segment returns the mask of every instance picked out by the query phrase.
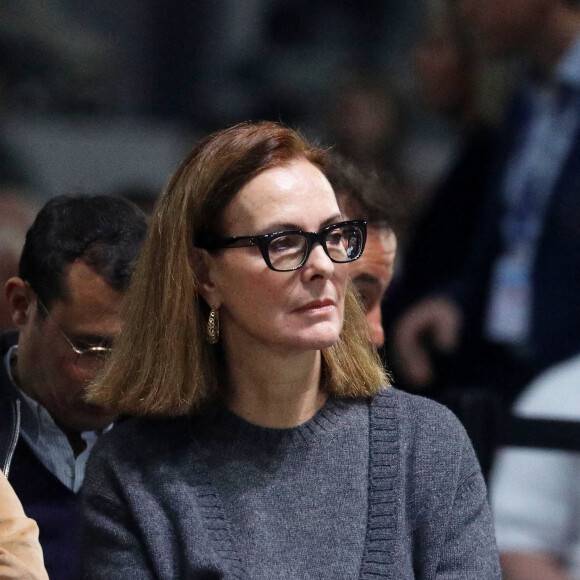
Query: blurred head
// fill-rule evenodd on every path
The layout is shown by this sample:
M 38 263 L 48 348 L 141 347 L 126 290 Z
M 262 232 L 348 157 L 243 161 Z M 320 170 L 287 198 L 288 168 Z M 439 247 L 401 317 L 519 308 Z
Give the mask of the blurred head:
M 364 165 L 384 164 L 391 165 L 396 164 L 399 143 L 404 132 L 405 120 L 400 100 L 393 88 L 385 84 L 378 73 L 357 74 L 335 89 L 335 97 L 330 106 L 330 114 L 329 123 L 332 128 L 332 139 L 335 146 L 344 154 Z
M 534 45 L 543 37 L 545 28 L 550 21 L 550 13 L 554 6 L 564 0 L 457 0 L 462 13 L 485 49 L 490 53 L 499 54 L 529 50 Z
M 212 246 L 208 241 L 238 236 L 257 236 L 283 230 L 315 232 L 343 219 L 332 189 L 324 174 L 325 152 L 307 143 L 298 133 L 275 123 L 241 124 L 212 135 L 197 144 L 172 177 L 156 207 L 126 303 L 125 324 L 109 366 L 97 382 L 91 398 L 118 410 L 128 409 L 137 414 L 180 415 L 217 396 L 228 380 L 224 373 L 229 348 L 322 350 L 326 389 L 345 394 L 374 392 L 385 380 L 376 352 L 372 349 L 364 317 L 355 297 L 347 289 L 346 265 L 332 262 L 319 243 L 315 243 L 303 267 L 290 271 L 272 271 L 258 246 L 254 245 L 225 249 Z M 216 346 L 205 341 L 209 310 L 218 309 L 224 334 Z
M 470 106 L 473 98 L 475 69 L 474 46 L 461 23 L 456 6 L 444 2 L 431 17 L 424 33 L 415 49 L 414 58 L 422 101 L 433 110 L 446 114 L 461 114 L 465 108 Z
M 120 199 L 103 196 L 60 196 L 49 201 L 41 210 L 27 233 L 19 264 L 19 276 L 10 278 L 6 284 L 6 292 L 13 321 L 19 330 L 17 359 L 13 371 L 21 389 L 46 408 L 61 427 L 78 431 L 106 426 L 113 418 L 101 409 L 86 403 L 83 399 L 88 382 L 95 374 L 97 361 L 90 353 L 104 352 L 98 349 L 109 348 L 120 330 L 120 302 L 129 282 L 146 229 L 146 217 L 134 204 Z M 84 355 L 78 353 L 93 349 Z
M 384 345 L 384 334 L 381 315 L 381 303 L 392 278 L 397 245 L 396 237 L 393 228 L 396 212 L 394 204 L 393 185 L 380 177 L 376 172 L 362 170 L 350 161 L 337 154 L 332 154 L 327 171 L 328 178 L 334 189 L 340 207 L 344 215 L 350 219 L 364 219 L 367 223 L 367 239 L 364 252 L 360 259 L 348 265 L 349 275 L 360 297 L 375 346 L 380 347 Z

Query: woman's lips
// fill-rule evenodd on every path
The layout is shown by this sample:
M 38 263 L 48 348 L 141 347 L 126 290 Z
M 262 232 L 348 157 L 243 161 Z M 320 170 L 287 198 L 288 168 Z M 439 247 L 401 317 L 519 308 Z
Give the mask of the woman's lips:
M 330 299 L 325 299 L 321 300 L 317 300 L 310 302 L 303 306 L 302 306 L 295 310 L 295 312 L 305 312 L 320 313 L 324 313 L 329 311 L 335 307 L 335 302 Z

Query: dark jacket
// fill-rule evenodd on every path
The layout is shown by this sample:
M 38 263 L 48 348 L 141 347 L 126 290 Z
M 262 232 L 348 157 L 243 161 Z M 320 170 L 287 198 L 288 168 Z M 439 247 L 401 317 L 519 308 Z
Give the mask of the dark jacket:
M 17 344 L 18 333 L 14 331 L 0 333 L 0 466 L 14 489 L 22 504 L 26 515 L 35 520 L 39 527 L 39 539 L 43 549 L 46 569 L 51 580 L 74 580 L 78 579 L 79 551 L 80 500 L 78 495 L 67 488 L 43 465 L 20 435 L 20 401 L 7 373 L 4 363 L 4 357 L 11 346 Z
M 580 188 L 580 127 L 577 127 L 570 150 L 556 179 L 553 191 L 548 201 L 544 222 L 532 268 L 532 295 L 530 351 L 528 357 L 540 370 L 570 357 L 580 351 L 580 299 Z M 470 327 L 478 328 L 483 335 L 483 316 L 487 302 L 493 264 L 502 251 L 502 218 L 506 211 L 501 183 L 505 176 L 507 165 L 517 147 L 522 125 L 525 121 L 525 113 L 519 99 L 513 105 L 504 125 L 496 156 L 497 165 L 489 185 L 487 197 L 475 243 L 468 264 L 456 286 L 452 290 L 454 296 L 462 305 Z M 576 102 L 580 108 L 580 96 L 576 96 Z

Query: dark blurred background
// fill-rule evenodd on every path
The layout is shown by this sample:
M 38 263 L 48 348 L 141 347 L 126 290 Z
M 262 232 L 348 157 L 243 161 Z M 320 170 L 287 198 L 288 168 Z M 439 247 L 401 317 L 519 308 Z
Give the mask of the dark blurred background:
M 266 119 L 283 121 L 325 145 L 331 145 L 362 164 L 397 176 L 399 204 L 406 209 L 399 234 L 400 248 L 404 249 L 404 236 L 437 181 L 460 150 L 463 118 L 457 112 L 466 102 L 477 101 L 477 115 L 492 121 L 498 118 L 512 77 L 512 64 L 484 62 L 465 30 L 461 32 L 446 0 L 144 0 L 0 0 L 0 285 L 13 270 L 23 235 L 39 204 L 57 194 L 70 192 L 107 193 L 130 196 L 148 209 L 191 143 L 208 132 L 239 121 Z
M 440 171 L 452 146 L 453 130 L 433 117 L 426 120 L 423 102 L 418 103 L 413 51 L 441 10 L 435 0 L 201 0 L 193 1 L 173 0 L 2 0 L 0 7 L 0 103 L 2 115 L 2 181 L 22 185 L 34 196 L 47 197 L 68 188 L 149 190 L 155 195 L 191 140 L 207 132 L 241 120 L 273 119 L 285 122 L 324 142 L 351 141 L 351 146 L 370 149 L 362 154 L 379 156 L 372 161 L 402 164 L 412 185 L 423 188 Z

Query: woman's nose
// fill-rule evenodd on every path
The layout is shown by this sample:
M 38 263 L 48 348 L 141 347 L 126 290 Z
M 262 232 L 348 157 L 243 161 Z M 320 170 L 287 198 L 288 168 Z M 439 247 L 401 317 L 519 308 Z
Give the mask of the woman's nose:
M 304 269 L 310 276 L 315 275 L 320 275 L 324 277 L 330 277 L 334 272 L 334 264 L 324 250 L 321 244 L 315 243 L 312 248 L 309 256 L 304 266 Z

